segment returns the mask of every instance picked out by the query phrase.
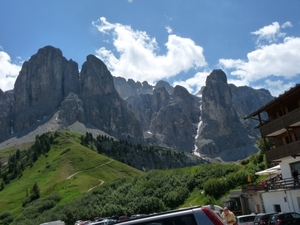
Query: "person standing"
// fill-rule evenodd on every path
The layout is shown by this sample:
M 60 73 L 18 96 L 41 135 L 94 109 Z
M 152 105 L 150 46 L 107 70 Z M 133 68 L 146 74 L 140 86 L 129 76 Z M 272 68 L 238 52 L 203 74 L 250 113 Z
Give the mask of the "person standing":
M 221 215 L 221 216 L 226 224 L 230 225 L 234 225 L 236 222 L 236 218 L 233 212 L 232 212 L 226 207 L 224 207 L 223 211 Z

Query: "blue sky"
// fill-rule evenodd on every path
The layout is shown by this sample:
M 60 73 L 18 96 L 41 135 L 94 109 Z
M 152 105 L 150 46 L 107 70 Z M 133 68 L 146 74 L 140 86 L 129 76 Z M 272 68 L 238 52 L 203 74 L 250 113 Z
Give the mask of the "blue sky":
M 300 82 L 300 0 L 281 1 L 271 0 L 258 1 L 248 0 L 52 0 L 34 1 L 2 0 L 0 4 L 0 88 L 4 91 L 12 89 L 23 62 L 27 60 L 41 48 L 47 45 L 51 45 L 62 50 L 64 56 L 77 62 L 80 70 L 88 54 L 96 55 L 103 60 L 113 75 L 133 79 L 137 81 L 147 81 L 151 84 L 155 84 L 159 80 L 165 80 L 174 86 L 178 84 L 184 86 L 192 93 L 196 93 L 205 83 L 207 75 L 214 69 L 223 69 L 228 78 L 228 83 L 232 83 L 238 86 L 249 86 L 255 88 L 264 88 L 269 89 L 272 95 L 277 96 L 296 84 Z

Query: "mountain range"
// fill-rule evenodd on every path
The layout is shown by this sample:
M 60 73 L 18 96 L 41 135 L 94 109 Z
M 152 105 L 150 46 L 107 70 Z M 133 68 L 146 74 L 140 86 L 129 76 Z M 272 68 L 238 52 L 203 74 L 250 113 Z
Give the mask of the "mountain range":
M 0 149 L 24 142 L 33 141 L 36 135 L 49 131 L 66 129 L 81 133 L 104 134 L 116 139 L 129 141 L 136 144 L 160 146 L 172 148 L 180 152 L 193 153 L 202 157 L 214 158 L 223 161 L 235 161 L 246 157 L 259 150 L 254 146 L 260 132 L 255 129 L 255 122 L 250 120 L 244 121 L 244 116 L 255 110 L 273 99 L 269 91 L 264 89 L 255 89 L 246 86 L 240 87 L 228 83 L 226 74 L 220 69 L 214 70 L 207 76 L 206 85 L 196 94 L 191 94 L 183 87 L 178 85 L 174 87 L 164 81 L 159 81 L 156 85 L 152 85 L 145 81 L 141 83 L 133 80 L 113 76 L 102 61 L 94 55 L 88 55 L 80 70 L 77 63 L 71 59 L 67 60 L 63 55 L 61 50 L 52 46 L 45 46 L 24 63 L 14 85 L 14 89 L 3 92 L 0 88 Z

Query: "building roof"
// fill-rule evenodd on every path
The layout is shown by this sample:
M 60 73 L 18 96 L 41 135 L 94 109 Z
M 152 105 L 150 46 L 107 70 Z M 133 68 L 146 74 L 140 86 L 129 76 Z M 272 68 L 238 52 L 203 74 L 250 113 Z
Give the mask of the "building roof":
M 295 86 L 286 91 L 282 94 L 281 94 L 265 105 L 258 109 L 254 111 L 248 115 L 244 117 L 244 120 L 248 119 L 257 115 L 262 112 L 266 111 L 266 109 L 273 105 L 282 99 L 285 98 L 290 95 L 297 91 L 300 91 L 300 84 L 296 84 Z

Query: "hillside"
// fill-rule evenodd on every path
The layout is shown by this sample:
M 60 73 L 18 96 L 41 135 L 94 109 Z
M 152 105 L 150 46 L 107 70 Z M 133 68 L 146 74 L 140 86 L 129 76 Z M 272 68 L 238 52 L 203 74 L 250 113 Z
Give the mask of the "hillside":
M 55 144 L 51 145 L 50 151 L 40 156 L 31 166 L 26 167 L 19 177 L 5 184 L 4 188 L 0 193 L 0 214 L 6 211 L 10 211 L 14 215 L 21 214 L 23 202 L 35 183 L 37 183 L 40 190 L 40 197 L 42 198 L 49 195 L 54 192 L 59 194 L 61 198 L 60 204 L 68 202 L 81 195 L 90 191 L 94 188 L 105 183 L 115 179 L 128 178 L 142 173 L 142 172 L 129 166 L 102 155 L 80 144 L 80 135 L 71 132 L 61 131 L 54 133 L 57 135 Z M 1 155 L 8 154 L 6 149 L 1 150 Z
M 12 151 L 8 158 L 8 165 L 1 168 L 2 181 L 7 181 L 0 193 L 0 224 L 27 225 L 35 224 L 58 219 L 63 220 L 69 225 L 73 225 L 77 219 L 92 220 L 97 216 L 128 215 L 140 213 L 150 213 L 187 206 L 215 203 L 220 205 L 220 198 L 228 193 L 230 189 L 236 188 L 246 184 L 248 173 L 255 180 L 255 172 L 265 168 L 265 163 L 262 154 L 254 155 L 240 163 L 224 164 L 209 164 L 164 170 L 151 170 L 146 173 L 140 171 L 111 158 L 105 157 L 97 152 L 94 145 L 89 139 L 92 135 L 88 133 L 85 137 L 79 134 L 65 131 L 44 134 L 36 138 L 35 143 L 27 143 L 30 148 L 16 149 L 12 147 L 1 152 L 7 154 Z M 11 165 L 15 158 L 19 158 L 16 168 L 21 168 L 23 163 L 25 169 L 21 172 L 11 172 L 4 180 L 4 174 L 13 167 Z M 42 153 L 34 162 L 34 153 L 37 149 Z M 115 147 L 116 142 L 105 142 L 105 146 Z M 50 147 L 47 151 L 48 142 Z M 12 177 L 17 174 L 16 178 Z

